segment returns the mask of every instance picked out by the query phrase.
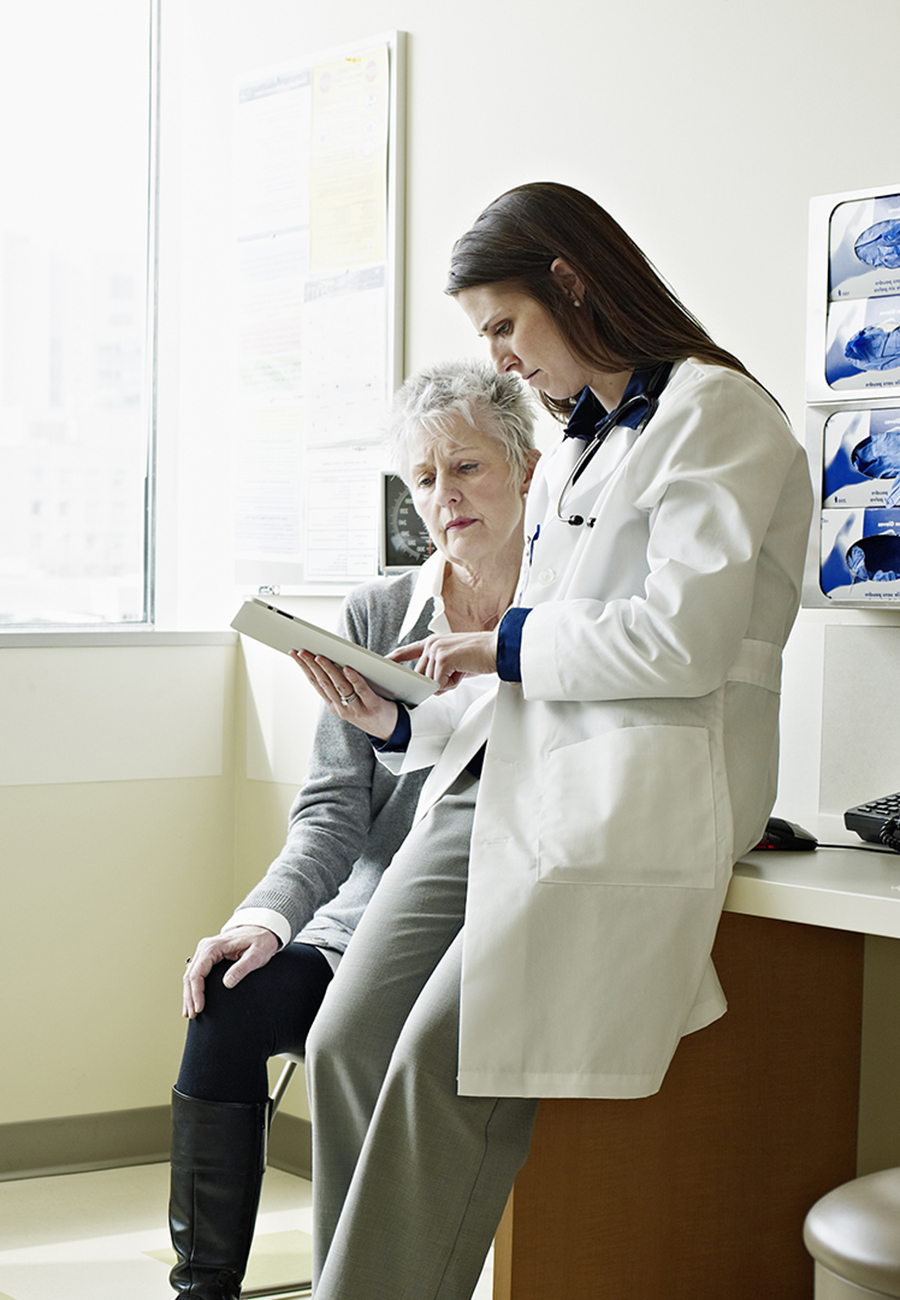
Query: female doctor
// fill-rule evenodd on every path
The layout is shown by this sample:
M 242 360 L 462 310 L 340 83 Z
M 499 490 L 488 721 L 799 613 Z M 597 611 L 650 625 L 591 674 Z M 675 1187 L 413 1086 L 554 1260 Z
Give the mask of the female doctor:
M 436 636 L 396 652 L 446 688 L 408 716 L 329 665 L 305 666 L 327 700 L 356 693 L 351 720 L 381 739 L 396 771 L 431 765 L 402 870 L 382 899 L 384 929 L 408 887 L 410 846 L 475 759 L 480 765 L 465 897 L 459 917 L 458 1001 L 426 1031 L 417 1002 L 395 1024 L 396 1051 L 362 1107 L 352 1076 L 362 1068 L 350 1040 L 367 1021 L 366 990 L 331 988 L 310 1049 L 313 1103 L 345 1093 L 347 1115 L 365 1113 L 357 1156 L 344 1154 L 344 1197 L 316 1300 L 351 1300 L 374 1239 L 387 1240 L 385 1259 L 416 1258 L 414 1279 L 404 1264 L 371 1293 L 409 1300 L 462 1300 L 471 1290 L 529 1139 L 536 1096 L 634 1098 L 657 1091 L 681 1037 L 714 1021 L 726 1007 L 709 955 L 734 861 L 758 841 L 775 797 L 780 656 L 797 610 L 812 498 L 805 459 L 778 405 L 733 356 L 713 343 L 621 228 L 587 196 L 559 184 L 530 184 L 501 195 L 455 245 L 448 288 L 488 345 L 497 371 L 522 375 L 567 428 L 534 475 L 527 506 L 525 563 L 514 603 L 493 632 Z M 464 677 L 495 672 L 501 677 L 498 694 L 475 716 L 454 686 Z M 372 1006 L 391 989 L 390 948 L 383 946 Z M 417 846 L 422 880 L 435 871 L 426 835 Z M 442 1073 L 429 1068 L 440 1034 L 446 1040 Z M 427 498 L 432 480 L 413 472 L 414 492 Z M 405 1177 L 413 1183 L 411 1202 L 395 1210 Z M 429 969 L 446 966 L 446 950 L 436 944 Z

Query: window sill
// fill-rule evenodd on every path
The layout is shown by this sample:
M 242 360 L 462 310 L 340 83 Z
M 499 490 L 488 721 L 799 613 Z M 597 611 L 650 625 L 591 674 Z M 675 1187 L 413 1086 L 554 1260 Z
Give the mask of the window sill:
M 80 648 L 137 646 L 146 647 L 233 645 L 237 640 L 237 633 L 231 630 L 191 632 L 142 628 L 66 629 L 57 628 L 44 630 L 35 628 L 12 630 L 0 629 L 0 648 Z

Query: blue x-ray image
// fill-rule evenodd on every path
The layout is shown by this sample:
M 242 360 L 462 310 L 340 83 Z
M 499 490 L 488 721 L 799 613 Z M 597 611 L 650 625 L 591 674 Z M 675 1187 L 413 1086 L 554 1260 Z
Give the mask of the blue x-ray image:
M 836 204 L 830 215 L 828 225 L 828 293 L 830 301 L 849 300 L 862 300 L 900 295 L 900 192 L 889 195 L 863 197 Z M 878 323 L 873 316 L 863 324 Z
M 865 327 L 850 338 L 844 349 L 844 355 L 857 369 L 869 371 L 893 369 L 900 366 L 900 331 L 897 327 L 886 329 L 878 325 L 870 325 Z
M 900 499 L 900 438 L 896 429 L 889 430 L 877 430 L 853 449 L 851 459 L 854 468 L 868 479 L 891 479 L 895 480 L 883 503 L 886 508 L 893 508 Z
M 855 241 L 854 250 L 859 259 L 870 266 L 894 269 L 900 268 L 900 220 L 888 220 L 879 222 L 865 229 Z
M 822 429 L 822 503 L 825 508 L 850 507 L 891 508 L 900 500 L 900 406 L 864 410 L 834 410 L 827 418 Z
M 853 576 L 853 583 L 863 581 L 897 581 L 900 576 L 900 536 L 883 534 L 863 538 L 850 547 L 846 555 L 846 562 Z
M 877 508 L 864 510 L 852 509 L 826 509 L 821 513 L 820 589 L 830 600 L 869 604 L 896 603 L 900 598 L 900 514 L 895 510 Z
M 826 323 L 825 379 L 832 390 L 862 392 L 876 389 L 885 395 L 900 386 L 900 293 L 874 298 L 833 301 L 829 304 Z M 900 280 L 900 271 L 886 273 Z
M 859 472 L 869 478 L 896 478 L 900 472 L 900 429 L 874 429 L 870 435 L 855 446 L 851 454 L 852 464 Z

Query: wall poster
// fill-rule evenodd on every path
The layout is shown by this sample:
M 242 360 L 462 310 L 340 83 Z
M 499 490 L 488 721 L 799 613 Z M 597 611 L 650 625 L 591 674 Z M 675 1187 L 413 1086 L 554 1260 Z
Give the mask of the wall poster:
M 385 410 L 402 373 L 402 337 L 403 33 L 394 33 L 239 78 L 235 97 L 236 355 L 236 582 L 245 589 L 298 593 L 318 583 L 344 589 L 377 572 L 381 523 L 379 444 Z

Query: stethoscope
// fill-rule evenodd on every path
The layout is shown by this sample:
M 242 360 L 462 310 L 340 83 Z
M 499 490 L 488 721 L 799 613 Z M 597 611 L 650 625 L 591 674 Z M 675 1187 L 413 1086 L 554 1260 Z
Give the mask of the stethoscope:
M 642 407 L 646 408 L 639 422 L 634 426 L 636 437 L 641 434 L 658 409 L 660 395 L 668 382 L 674 363 L 662 362 L 652 370 L 644 390 L 621 404 L 604 418 L 596 428 L 593 439 L 588 444 L 570 473 L 560 492 L 556 508 L 556 516 L 560 521 L 575 526 L 593 527 L 597 517 L 585 518 L 578 514 L 567 516 L 562 513 L 564 497 L 580 478 L 598 451 L 612 428 L 624 422 L 625 418 Z

